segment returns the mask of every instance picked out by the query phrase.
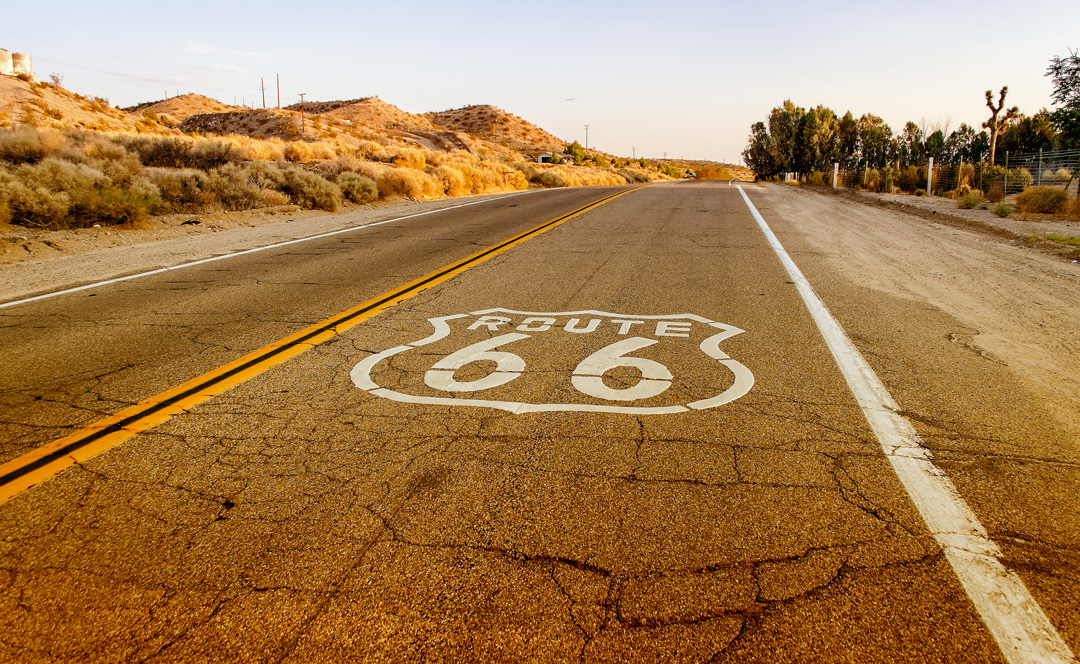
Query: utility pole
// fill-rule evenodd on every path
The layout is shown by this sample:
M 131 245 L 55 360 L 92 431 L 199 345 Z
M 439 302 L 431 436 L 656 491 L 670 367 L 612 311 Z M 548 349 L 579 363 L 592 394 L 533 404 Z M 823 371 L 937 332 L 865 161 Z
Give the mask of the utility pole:
M 262 108 L 265 109 L 266 107 L 265 92 L 266 90 L 265 85 L 264 78 L 260 77 L 260 84 L 262 95 Z
M 277 108 L 279 109 L 281 108 L 280 93 L 280 74 L 276 74 L 277 82 Z
M 588 150 L 588 136 L 589 126 L 591 125 L 586 124 L 585 126 L 584 124 L 585 130 L 585 149 Z
M 300 109 L 302 124 L 302 130 L 301 137 L 304 133 L 306 131 L 304 117 L 304 110 L 303 106 L 304 100 L 304 96 L 308 93 L 299 93 L 300 100 Z
M 632 158 L 636 159 L 636 147 L 632 147 Z

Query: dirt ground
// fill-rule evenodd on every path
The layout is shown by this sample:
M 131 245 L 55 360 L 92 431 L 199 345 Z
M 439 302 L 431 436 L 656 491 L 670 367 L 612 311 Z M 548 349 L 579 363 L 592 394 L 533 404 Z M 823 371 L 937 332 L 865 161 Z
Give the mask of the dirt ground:
M 822 192 L 783 185 L 766 185 L 776 206 L 803 219 L 801 228 L 808 240 L 846 276 L 875 290 L 910 299 L 924 301 L 952 315 L 972 330 L 971 335 L 958 335 L 952 340 L 991 360 L 1005 364 L 1036 393 L 1048 401 L 1061 423 L 1080 434 L 1080 264 L 1067 250 L 1029 246 L 1017 237 L 1055 233 L 1070 236 L 1080 235 L 1079 222 L 1001 219 L 984 210 L 958 210 L 950 199 Z
M 994 361 L 1006 364 L 1038 394 L 1060 407 L 1054 409 L 1063 424 L 1080 432 L 1080 269 L 1080 264 L 1060 249 L 1057 254 L 1023 243 L 1022 237 L 1052 233 L 1080 235 L 1079 222 L 1000 219 L 985 210 L 959 210 L 947 199 L 823 192 L 782 185 L 764 185 L 775 206 L 804 220 L 801 229 L 812 243 L 851 279 L 888 294 L 924 301 L 949 313 L 974 331 L 953 340 Z M 98 228 L 70 231 L 37 231 L 16 226 L 0 226 L 0 300 L 9 301 L 26 296 L 186 262 L 418 212 L 467 203 L 473 198 L 422 203 L 405 200 L 371 206 L 358 206 L 337 214 L 299 210 L 293 205 L 241 213 L 158 217 L 138 229 Z

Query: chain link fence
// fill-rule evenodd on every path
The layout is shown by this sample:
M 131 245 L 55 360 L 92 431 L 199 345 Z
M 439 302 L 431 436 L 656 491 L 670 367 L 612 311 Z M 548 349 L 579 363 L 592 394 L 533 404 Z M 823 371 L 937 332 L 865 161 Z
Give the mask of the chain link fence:
M 1075 149 L 1012 155 L 1005 153 L 992 165 L 984 162 L 935 165 L 931 159 L 922 165 L 890 166 L 883 168 L 840 169 L 837 164 L 832 172 L 807 173 L 802 179 L 806 184 L 885 192 L 928 193 L 941 196 L 958 190 L 982 190 L 990 201 L 1000 200 L 1008 195 L 1019 193 L 1032 186 L 1048 186 L 1064 188 L 1071 196 L 1076 196 L 1080 185 L 1080 151 Z

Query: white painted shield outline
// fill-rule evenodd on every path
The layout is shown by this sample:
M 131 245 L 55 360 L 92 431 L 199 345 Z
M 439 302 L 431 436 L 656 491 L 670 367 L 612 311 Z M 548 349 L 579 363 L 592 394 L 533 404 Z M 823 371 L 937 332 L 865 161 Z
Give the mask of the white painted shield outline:
M 428 319 L 434 328 L 434 333 L 426 338 L 386 350 L 368 357 L 356 364 L 349 376 L 358 388 L 377 396 L 400 402 L 458 406 L 488 407 L 516 413 L 563 411 L 605 412 L 635 414 L 669 414 L 714 408 L 733 401 L 747 394 L 754 384 L 754 376 L 744 365 L 725 354 L 719 347 L 719 343 L 745 331 L 736 327 L 717 322 L 692 314 L 657 316 L 631 316 L 591 310 L 582 311 L 538 313 L 495 308 L 468 313 L 438 317 Z M 543 317 L 559 317 L 579 315 L 589 315 L 621 319 L 628 318 L 651 320 L 690 320 L 708 325 L 722 331 L 703 340 L 699 346 L 706 355 L 716 360 L 732 372 L 735 378 L 734 383 L 718 396 L 692 402 L 685 405 L 646 407 L 582 404 L 532 404 L 504 401 L 447 397 L 432 397 L 408 395 L 378 386 L 371 378 L 371 372 L 378 363 L 399 353 L 430 344 L 449 336 L 452 331 L 447 321 L 473 316 L 479 316 L 497 313 Z

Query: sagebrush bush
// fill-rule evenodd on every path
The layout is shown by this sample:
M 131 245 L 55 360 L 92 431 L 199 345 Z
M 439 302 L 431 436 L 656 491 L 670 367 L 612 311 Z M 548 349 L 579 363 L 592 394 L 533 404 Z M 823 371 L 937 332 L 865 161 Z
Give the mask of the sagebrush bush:
M 351 171 L 347 171 L 340 174 L 337 178 L 337 183 L 346 199 L 355 203 L 363 204 L 373 202 L 378 199 L 379 194 L 376 182 L 370 178 Z
M 304 208 L 311 209 L 319 209 L 333 212 L 340 209 L 342 202 L 342 192 L 338 186 L 315 174 L 297 167 L 292 167 L 284 170 L 284 183 L 281 191 L 287 195 L 291 201 Z
M 400 148 L 392 157 L 392 162 L 395 167 L 400 168 L 410 168 L 418 170 L 423 170 L 426 165 L 426 160 L 424 152 L 418 149 L 408 148 Z
M 1068 202 L 1068 194 L 1060 188 L 1045 186 L 1029 187 L 1015 197 L 1016 207 L 1023 213 L 1053 214 L 1064 211 Z
M 443 165 L 434 167 L 431 171 L 431 175 L 441 181 L 444 193 L 449 196 L 453 197 L 466 195 L 472 192 L 472 188 L 460 170 L 451 166 Z
M 0 130 L 0 161 L 6 161 L 14 164 L 29 163 L 36 163 L 65 147 L 66 143 L 65 137 L 61 132 L 51 129 L 39 129 L 23 125 L 19 125 L 13 128 Z
M 0 197 L 9 209 L 12 222 L 36 227 L 86 227 L 98 223 L 104 224 L 135 223 L 143 220 L 160 205 L 160 194 L 156 186 L 143 176 L 133 180 L 128 188 L 119 187 L 103 172 L 83 164 L 75 164 L 48 157 L 37 164 L 21 164 L 0 183 Z
M 302 141 L 291 141 L 283 147 L 283 156 L 286 161 L 297 163 L 305 163 L 317 160 L 328 159 L 334 158 L 337 154 L 332 146 L 324 142 L 309 143 Z
M 251 170 L 246 164 L 228 164 L 208 172 L 203 186 L 207 192 L 213 195 L 218 207 L 227 211 L 239 211 L 261 207 L 267 204 L 266 200 L 262 193 L 262 188 L 252 175 Z
M 118 141 L 128 149 L 135 152 L 143 165 L 154 167 L 213 169 L 228 163 L 241 160 L 238 154 L 232 154 L 232 145 L 220 140 L 199 140 L 168 137 L 153 137 L 118 135 Z
M 1001 218 L 1008 218 L 1012 213 L 1014 208 L 1010 204 L 1002 202 L 994 206 L 992 209 L 993 214 Z
M 147 172 L 149 178 L 159 189 L 162 201 L 160 212 L 165 213 L 202 213 L 216 209 L 217 203 L 216 195 L 207 186 L 208 177 L 205 172 L 193 169 L 178 169 L 150 168 Z
M 982 203 L 983 197 L 981 190 L 977 190 L 961 195 L 957 200 L 957 207 L 961 209 L 974 209 Z

